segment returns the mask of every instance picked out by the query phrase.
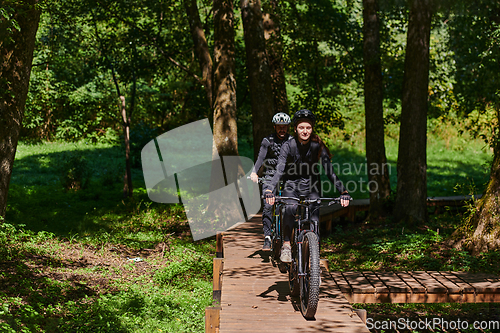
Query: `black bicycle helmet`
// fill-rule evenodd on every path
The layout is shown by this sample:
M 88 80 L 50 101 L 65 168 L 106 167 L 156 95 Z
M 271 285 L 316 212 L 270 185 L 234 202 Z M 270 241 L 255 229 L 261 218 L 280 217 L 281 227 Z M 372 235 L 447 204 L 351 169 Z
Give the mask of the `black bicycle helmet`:
M 274 114 L 272 121 L 274 125 L 286 125 L 290 124 L 291 120 L 288 114 L 281 112 Z
M 296 126 L 299 121 L 305 119 L 310 120 L 312 123 L 314 125 L 316 117 L 315 116 L 313 112 L 307 109 L 301 109 L 294 114 L 293 119 L 293 125 Z

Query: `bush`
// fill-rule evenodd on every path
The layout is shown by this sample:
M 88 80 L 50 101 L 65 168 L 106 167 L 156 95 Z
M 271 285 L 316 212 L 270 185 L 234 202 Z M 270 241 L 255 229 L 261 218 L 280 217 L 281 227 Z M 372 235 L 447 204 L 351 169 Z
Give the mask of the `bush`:
M 86 188 L 88 185 L 90 180 L 91 172 L 89 164 L 85 156 L 79 155 L 74 155 L 69 158 L 63 165 L 61 169 L 61 181 L 64 188 L 67 191 L 71 190 L 76 191 Z
M 197 278 L 204 278 L 206 279 L 210 277 L 212 273 L 212 261 L 207 257 L 199 256 L 201 257 L 186 257 L 179 261 L 172 261 L 167 267 L 156 272 L 154 277 L 157 282 L 168 285 L 171 284 L 179 286 L 186 286 L 186 283 L 192 283 Z

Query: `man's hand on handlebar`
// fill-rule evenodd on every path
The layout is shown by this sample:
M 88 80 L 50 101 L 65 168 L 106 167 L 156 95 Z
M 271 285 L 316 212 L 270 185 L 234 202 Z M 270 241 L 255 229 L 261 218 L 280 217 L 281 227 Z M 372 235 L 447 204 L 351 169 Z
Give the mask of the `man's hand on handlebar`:
M 347 207 L 352 199 L 350 195 L 346 192 L 340 195 L 340 203 L 342 207 Z
M 268 203 L 270 205 L 274 205 L 275 201 L 275 197 L 273 193 L 269 190 L 266 190 L 264 196 L 265 194 L 266 203 Z
M 255 183 L 259 182 L 258 181 L 258 175 L 254 172 L 252 172 L 250 176 L 250 179 Z

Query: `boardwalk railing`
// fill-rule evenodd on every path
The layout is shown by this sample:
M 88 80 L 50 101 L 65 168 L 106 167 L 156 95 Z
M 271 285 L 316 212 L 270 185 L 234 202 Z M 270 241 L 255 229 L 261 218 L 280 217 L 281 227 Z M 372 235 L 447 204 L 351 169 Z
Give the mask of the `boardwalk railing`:
M 370 199 L 357 199 L 352 201 L 348 207 L 342 207 L 339 205 L 327 206 L 321 207 L 320 218 L 320 222 L 325 224 L 325 229 L 327 233 L 331 232 L 333 222 L 335 219 L 340 217 L 345 218 L 349 221 L 355 221 L 357 212 L 365 212 L 369 210 L 370 203 Z M 427 207 L 435 207 L 434 213 L 439 213 L 441 207 L 448 206 L 462 206 L 468 201 L 481 198 L 481 195 L 474 196 L 469 195 L 465 196 L 432 197 L 427 197 Z
M 222 290 L 223 259 L 224 255 L 223 246 L 223 233 L 217 233 L 216 238 L 216 256 L 213 260 L 213 302 L 212 306 L 205 309 L 205 333 L 218 333 L 220 324 L 220 312 L 222 308 L 220 306 Z
M 389 272 L 366 271 L 364 272 L 330 272 L 331 276 L 346 298 L 352 303 L 483 303 L 500 302 L 500 277 L 492 274 L 487 274 L 460 272 L 427 271 Z

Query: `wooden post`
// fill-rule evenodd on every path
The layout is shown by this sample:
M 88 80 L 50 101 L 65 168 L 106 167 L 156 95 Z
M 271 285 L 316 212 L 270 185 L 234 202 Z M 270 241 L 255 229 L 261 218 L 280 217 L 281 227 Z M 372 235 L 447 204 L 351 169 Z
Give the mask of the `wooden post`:
M 322 264 L 325 268 L 328 273 L 329 271 L 329 264 L 328 259 L 320 259 L 321 266 Z
M 220 304 L 221 300 L 222 278 L 223 266 L 223 258 L 214 258 L 213 261 L 213 300 L 218 304 Z
M 215 307 L 207 307 L 205 311 L 205 333 L 215 333 L 219 331 L 220 321 L 220 313 L 221 309 L 220 305 Z
M 348 220 L 351 222 L 355 222 L 356 216 L 356 212 L 357 210 L 355 206 L 354 205 L 350 205 L 347 207 L 348 213 Z
M 224 257 L 223 248 L 223 233 L 217 233 L 216 236 L 216 258 L 222 258 Z
M 354 311 L 365 325 L 366 325 L 367 317 L 367 311 L 364 309 L 354 309 Z

